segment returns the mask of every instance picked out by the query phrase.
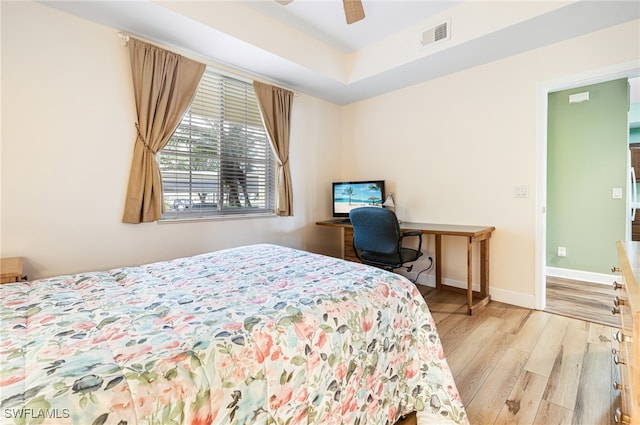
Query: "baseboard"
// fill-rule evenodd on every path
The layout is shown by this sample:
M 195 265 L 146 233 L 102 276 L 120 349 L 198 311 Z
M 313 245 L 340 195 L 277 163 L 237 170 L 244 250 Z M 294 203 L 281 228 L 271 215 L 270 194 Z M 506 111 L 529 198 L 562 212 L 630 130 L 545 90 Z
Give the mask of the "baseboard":
M 591 282 L 610 286 L 617 276 L 600 273 L 589 272 L 551 267 L 546 267 L 546 274 L 549 276 Z M 535 295 L 492 287 L 490 287 L 490 294 L 492 300 L 521 307 L 535 309 Z M 431 287 L 435 287 L 435 275 L 422 275 L 416 283 Z M 466 282 L 443 278 L 443 284 L 459 288 L 466 289 L 467 285 Z M 473 291 L 479 291 L 479 284 L 473 284 Z
M 534 301 L 534 294 L 527 294 L 515 291 L 512 291 L 499 288 L 490 287 L 489 290 L 492 300 L 495 301 L 530 309 L 534 309 L 535 302 Z M 467 283 L 465 282 L 444 278 L 443 279 L 443 284 L 458 288 L 467 289 Z M 435 276 L 430 275 L 416 282 L 419 284 L 435 288 Z M 473 284 L 473 291 L 479 291 L 480 289 L 479 284 Z
M 546 275 L 554 277 L 569 279 L 601 284 L 610 285 L 616 278 L 616 276 L 602 273 L 589 272 L 576 270 L 551 267 L 546 267 Z

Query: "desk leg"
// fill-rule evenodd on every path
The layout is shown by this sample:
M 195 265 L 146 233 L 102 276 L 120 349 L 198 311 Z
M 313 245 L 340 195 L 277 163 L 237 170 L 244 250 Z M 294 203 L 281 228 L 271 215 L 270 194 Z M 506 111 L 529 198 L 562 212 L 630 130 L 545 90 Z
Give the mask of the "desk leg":
M 470 278 L 471 274 L 471 260 L 469 256 L 468 271 L 469 275 L 468 288 L 468 294 L 469 306 L 469 314 L 473 314 L 474 310 L 478 310 L 487 305 L 491 300 L 489 292 L 489 237 L 479 241 L 480 247 L 480 285 L 479 300 L 475 305 L 471 304 L 472 296 L 473 292 Z M 471 247 L 468 250 L 468 255 L 471 256 Z M 471 237 L 469 240 L 469 247 L 471 244 Z
M 472 314 L 473 298 L 472 273 L 472 261 L 473 253 L 472 246 L 473 248 L 472 238 L 468 238 L 467 241 L 467 290 L 468 312 L 470 314 Z
M 484 298 L 489 296 L 489 239 L 484 239 L 481 243 L 481 259 L 480 257 L 481 265 L 481 297 Z
M 435 236 L 435 271 L 436 289 L 441 290 L 442 288 L 442 267 L 441 255 L 442 251 L 441 246 L 441 235 L 437 234 Z

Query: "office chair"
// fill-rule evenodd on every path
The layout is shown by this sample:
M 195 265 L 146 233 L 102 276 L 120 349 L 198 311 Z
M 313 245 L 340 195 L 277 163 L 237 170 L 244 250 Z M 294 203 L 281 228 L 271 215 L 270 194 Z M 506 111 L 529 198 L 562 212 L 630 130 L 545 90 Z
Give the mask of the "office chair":
M 375 207 L 359 207 L 350 211 L 350 220 L 354 230 L 353 243 L 354 251 L 362 263 L 377 266 L 389 271 L 403 267 L 410 271 L 414 265 L 404 265 L 417 260 L 421 255 L 422 233 L 418 231 L 411 231 L 401 232 L 398 220 L 394 212 L 385 208 Z M 403 241 L 404 237 L 417 237 L 418 245 L 417 249 L 403 247 Z

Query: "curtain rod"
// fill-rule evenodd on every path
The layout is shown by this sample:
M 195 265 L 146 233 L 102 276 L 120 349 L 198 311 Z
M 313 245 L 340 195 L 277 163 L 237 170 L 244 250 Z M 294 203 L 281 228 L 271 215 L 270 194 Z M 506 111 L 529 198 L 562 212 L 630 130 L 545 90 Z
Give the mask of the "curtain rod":
M 260 82 L 271 85 L 276 85 L 272 82 L 266 80 L 262 80 L 249 73 L 244 72 L 232 67 L 218 63 L 213 63 L 209 60 L 198 56 L 198 61 L 202 60 L 205 62 L 209 62 L 212 66 L 217 67 L 228 68 L 223 71 L 230 72 L 239 72 L 243 74 L 243 77 Z M 130 35 L 124 32 L 118 32 L 117 34 L 122 43 L 122 47 L 127 47 L 130 40 Z M 158 47 L 164 48 L 167 50 L 171 49 L 157 43 L 137 37 L 142 41 L 155 45 Z M 297 97 L 301 94 L 296 91 L 289 88 L 283 87 L 277 85 L 277 86 L 293 92 L 294 96 Z M 195 59 L 192 55 L 186 54 L 183 52 L 175 52 L 191 59 Z

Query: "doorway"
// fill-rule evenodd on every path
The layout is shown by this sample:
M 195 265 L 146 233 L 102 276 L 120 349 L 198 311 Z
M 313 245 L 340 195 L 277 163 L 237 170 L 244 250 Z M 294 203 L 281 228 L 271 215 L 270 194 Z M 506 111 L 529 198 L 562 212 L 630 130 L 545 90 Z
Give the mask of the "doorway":
M 620 79 L 548 93 L 547 161 L 547 239 L 546 262 L 548 274 L 563 277 L 570 277 L 572 271 L 592 274 L 594 281 L 599 282 L 610 274 L 610 267 L 617 262 L 615 241 L 626 238 L 627 221 L 626 192 L 628 185 L 628 78 Z
M 559 253 L 557 248 L 562 247 L 557 240 L 551 245 L 547 239 L 548 177 L 548 126 L 549 94 L 566 90 L 573 90 L 575 95 L 585 93 L 579 89 L 585 86 L 598 84 L 615 80 L 636 77 L 640 75 L 640 70 L 636 61 L 616 66 L 591 72 L 585 75 L 574 76 L 539 84 L 537 90 L 538 105 L 537 110 L 537 180 L 538 194 L 536 204 L 537 211 L 536 218 L 536 266 L 534 308 L 544 310 L 546 306 L 546 285 L 548 256 Z M 608 189 L 608 195 L 614 196 L 613 190 L 622 185 L 623 191 L 626 186 L 626 180 L 620 185 L 616 184 Z M 606 274 L 601 272 L 602 268 L 600 265 L 598 271 L 588 273 L 606 276 Z M 615 256 L 615 246 L 610 250 Z M 567 249 L 567 257 L 572 252 Z M 623 195 L 622 203 L 627 198 Z M 582 94 L 578 99 L 586 97 Z M 580 248 L 576 246 L 579 253 Z

